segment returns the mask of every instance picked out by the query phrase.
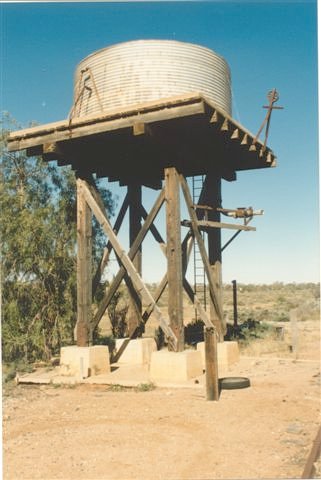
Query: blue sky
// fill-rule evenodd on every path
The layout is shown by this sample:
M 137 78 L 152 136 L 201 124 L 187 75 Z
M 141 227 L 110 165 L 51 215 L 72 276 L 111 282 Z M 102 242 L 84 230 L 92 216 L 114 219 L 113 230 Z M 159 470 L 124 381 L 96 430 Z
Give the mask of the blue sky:
M 278 157 L 278 168 L 238 173 L 236 182 L 223 182 L 223 203 L 224 207 L 251 206 L 264 209 L 265 214 L 251 223 L 257 227 L 257 232 L 244 232 L 225 250 L 223 258 L 223 279 L 226 283 L 235 278 L 242 283 L 301 282 L 319 281 L 318 117 L 317 74 L 317 24 L 316 1 L 219 2 L 205 2 L 51 3 L 4 3 L 0 4 L 1 18 L 1 54 L 3 70 L 1 84 L 1 110 L 9 111 L 23 126 L 33 120 L 40 124 L 67 118 L 72 102 L 74 70 L 78 62 L 93 51 L 118 42 L 142 38 L 172 39 L 200 44 L 211 48 L 224 57 L 231 68 L 233 97 L 233 116 L 255 134 L 265 116 L 266 93 L 276 86 L 280 96 L 279 103 L 285 110 L 273 112 L 268 143 Z M 156 256 L 158 247 L 149 241 L 144 244 L 145 250 L 144 276 L 148 282 L 159 280 L 165 267 L 161 257 Z M 145 191 L 145 205 L 149 205 L 156 193 Z M 223 232 L 224 239 L 229 238 L 230 232 Z M 122 197 L 124 191 L 113 188 Z

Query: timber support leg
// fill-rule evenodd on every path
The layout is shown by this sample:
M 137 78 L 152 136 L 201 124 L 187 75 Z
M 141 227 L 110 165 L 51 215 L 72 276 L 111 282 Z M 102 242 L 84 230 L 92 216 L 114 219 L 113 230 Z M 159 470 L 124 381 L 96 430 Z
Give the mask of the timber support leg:
M 183 283 L 182 262 L 181 232 L 180 205 L 180 186 L 178 173 L 175 168 L 165 168 L 165 189 L 166 211 L 167 252 L 167 266 L 168 288 L 168 310 L 170 325 L 177 339 L 177 351 L 184 351 L 184 335 L 183 312 L 183 296 L 182 287 Z
M 142 188 L 140 184 L 130 184 L 128 187 L 129 213 L 129 239 L 130 247 L 132 247 L 141 228 L 141 214 L 142 192 Z M 127 319 L 129 332 L 136 331 L 142 323 L 142 302 L 140 297 L 133 288 L 129 288 L 130 301 Z M 142 276 L 142 246 L 140 245 L 135 256 L 132 261 L 135 268 L 139 275 Z M 138 336 L 142 333 L 139 329 Z
M 223 312 L 222 297 L 222 265 L 221 242 L 221 228 L 213 228 L 208 230 L 208 253 L 209 261 L 216 289 L 220 312 Z M 208 220 L 213 221 L 220 222 L 220 214 L 216 209 L 217 207 L 221 207 L 221 178 L 209 174 L 206 179 L 205 183 L 204 200 L 205 204 L 214 208 L 208 212 Z M 213 304 L 213 300 L 211 297 L 210 306 L 210 315 L 213 323 L 216 327 L 218 334 L 218 339 L 221 343 L 224 339 L 225 330 L 224 319 L 219 317 Z
M 210 401 L 219 401 L 219 382 L 218 375 L 217 352 L 217 345 L 216 332 L 214 328 L 210 327 L 211 328 L 205 327 L 204 329 L 205 351 L 206 389 L 206 399 Z
M 85 199 L 80 178 L 77 181 L 77 318 L 76 331 L 77 345 L 82 347 L 87 345 L 92 341 L 90 328 L 91 320 L 92 292 L 92 213 Z

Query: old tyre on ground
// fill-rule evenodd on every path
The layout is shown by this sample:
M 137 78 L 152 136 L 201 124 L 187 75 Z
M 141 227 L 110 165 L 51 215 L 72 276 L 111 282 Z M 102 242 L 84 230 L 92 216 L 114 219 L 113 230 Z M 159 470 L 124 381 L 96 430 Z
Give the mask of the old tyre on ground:
M 246 388 L 250 386 L 250 382 L 249 378 L 245 377 L 225 377 L 219 379 L 219 386 L 221 390 L 224 389 L 230 390 L 235 389 L 239 389 Z

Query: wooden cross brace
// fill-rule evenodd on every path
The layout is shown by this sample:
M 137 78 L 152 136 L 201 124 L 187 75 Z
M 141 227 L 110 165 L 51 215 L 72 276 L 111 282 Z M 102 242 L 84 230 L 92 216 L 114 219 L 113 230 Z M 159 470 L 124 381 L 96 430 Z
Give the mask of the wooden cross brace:
M 129 258 L 132 259 L 143 240 L 142 234 L 145 234 L 149 229 L 158 243 L 164 255 L 166 256 L 166 245 L 164 240 L 155 226 L 153 222 L 158 212 L 164 201 L 164 191 L 162 190 L 149 216 L 143 206 L 141 206 L 141 214 L 145 222 L 139 237 L 139 241 L 134 243 L 133 247 L 128 254 Z M 193 238 L 189 231 L 182 242 L 183 262 L 183 271 L 184 273 L 183 286 L 188 296 L 198 312 L 201 319 L 207 327 L 212 327 L 213 325 L 197 296 L 185 277 L 189 259 L 193 244 Z M 123 278 L 126 278 L 126 272 L 122 266 L 119 271 L 102 301 L 92 323 L 92 329 L 97 326 L 111 299 Z M 166 273 L 160 283 L 154 295 L 155 304 L 159 301 L 167 285 L 168 281 Z M 128 204 L 127 195 L 119 213 L 113 230 L 118 231 L 118 226 L 126 211 Z M 148 306 L 141 316 L 144 324 L 147 322 L 154 309 L 154 304 Z M 119 358 L 126 346 L 126 341 L 114 360 L 115 362 Z M 109 240 L 106 248 L 108 255 L 113 247 Z M 129 339 L 135 332 L 129 331 Z M 104 261 L 101 261 L 98 271 L 101 271 L 101 265 Z M 103 254 L 103 260 L 107 255 Z
M 186 293 L 191 301 L 194 305 L 200 317 L 204 324 L 208 327 L 214 327 L 214 326 L 205 310 L 193 289 L 188 281 L 185 276 L 187 268 L 190 255 L 192 250 L 194 239 L 190 232 L 188 232 L 185 237 L 181 245 L 182 249 L 183 273 L 183 287 Z M 157 302 L 161 297 L 168 283 L 168 277 L 166 273 L 162 279 L 155 293 L 155 301 Z M 159 242 L 160 248 L 166 257 L 166 248 L 163 247 L 163 242 L 158 240 L 162 240 L 158 232 L 157 233 L 156 237 Z M 146 309 L 143 315 L 143 320 L 145 324 L 149 317 L 152 312 L 150 309 Z
M 153 221 L 162 205 L 164 201 L 164 191 L 162 190 L 159 195 L 150 213 L 146 217 L 145 221 L 141 229 L 131 247 L 128 253 L 129 260 L 133 260 L 139 248 L 152 224 Z M 126 270 L 124 266 L 122 266 L 112 282 L 109 288 L 101 302 L 93 320 L 92 324 L 93 328 L 96 328 L 113 296 L 118 288 L 126 273 Z M 113 247 L 112 242 L 110 244 L 112 249 Z
M 142 296 L 145 303 L 151 308 L 167 338 L 168 343 L 170 343 L 175 351 L 177 341 L 174 333 L 163 316 L 154 299 L 139 275 L 132 262 L 132 258 L 134 257 L 148 230 L 149 225 L 153 220 L 164 200 L 164 192 L 162 191 L 157 201 L 149 215 L 128 254 L 123 249 L 109 221 L 101 198 L 95 186 L 84 179 L 77 180 L 82 191 L 84 199 L 104 231 L 122 266 L 109 289 L 108 293 L 104 298 L 90 326 L 92 330 L 98 325 L 101 315 L 102 310 L 104 311 L 110 300 L 117 289 L 126 272 L 129 274 L 134 287 L 137 293 Z
M 93 297 L 103 274 L 104 270 L 108 263 L 111 251 L 112 251 L 112 244 L 108 241 L 106 246 L 104 249 L 102 257 L 99 263 L 95 274 L 93 278 L 92 287 Z M 113 231 L 117 234 L 119 230 L 129 205 L 128 194 L 125 197 L 122 205 L 119 212 L 113 228 Z
M 214 327 L 214 326 L 203 306 L 187 280 L 185 276 L 191 251 L 193 246 L 195 233 L 194 235 L 190 230 L 185 237 L 181 245 L 183 268 L 183 287 L 186 293 L 195 307 L 201 319 L 207 327 Z M 187 183 L 184 177 L 180 175 L 179 180 L 182 188 L 185 193 L 187 200 L 191 206 L 189 213 L 192 214 L 191 220 L 198 234 L 196 239 L 201 245 L 200 249 L 202 253 L 203 262 L 205 262 L 207 266 L 207 273 L 210 277 L 209 284 L 212 298 L 216 298 L 216 310 L 218 318 L 222 320 L 222 312 L 220 307 L 217 307 L 220 304 L 218 300 L 218 293 L 214 281 L 206 250 L 204 244 L 202 237 L 199 233 L 198 216 L 195 211 L 195 205 L 190 204 L 192 201 Z M 165 243 L 155 226 L 151 230 L 155 239 L 159 244 L 165 256 L 167 255 Z M 158 301 L 166 287 L 168 282 L 168 277 L 166 273 L 160 283 L 155 295 L 156 302 Z M 145 323 L 147 321 L 151 312 L 147 309 L 142 316 Z M 143 215 L 146 219 L 146 213 L 143 208 Z M 220 331 L 221 327 L 217 324 L 216 328 Z M 203 191 L 200 196 L 200 200 L 201 202 Z
M 133 264 L 133 260 L 148 231 L 150 231 L 158 242 L 164 254 L 166 255 L 166 247 L 164 241 L 153 223 L 156 216 L 165 201 L 165 193 L 162 189 L 149 215 L 141 205 L 141 215 L 145 220 L 127 255 L 119 242 L 117 236 L 117 232 L 128 207 L 128 199 L 125 199 L 117 218 L 113 229 L 109 221 L 101 198 L 92 178 L 78 178 L 77 182 L 79 190 L 88 208 L 94 215 L 108 238 L 108 242 L 101 261 L 93 281 L 93 287 L 96 287 L 111 250 L 114 250 L 121 266 L 117 274 L 101 302 L 95 315 L 88 325 L 91 334 L 99 323 L 108 305 L 123 279 L 131 289 L 133 293 L 142 297 L 144 302 L 147 306 L 141 316 L 142 322 L 146 323 L 152 312 L 154 312 L 171 348 L 176 349 L 177 339 L 171 327 L 165 319 L 156 304 L 164 291 L 168 283 L 168 273 L 165 274 L 157 289 L 153 298 Z M 192 200 L 186 180 L 183 176 L 179 174 L 179 183 L 182 189 L 188 209 L 191 221 L 191 229 L 186 236 L 181 245 L 182 255 L 182 286 L 198 312 L 201 319 L 208 328 L 214 326 L 185 276 L 194 239 L 197 241 L 202 258 L 209 285 L 211 296 L 218 319 L 222 319 L 222 313 L 215 284 L 203 240 L 198 227 L 198 217 L 193 207 Z M 129 332 L 130 338 L 134 335 L 136 328 Z M 220 329 L 219 323 L 215 327 Z M 117 352 L 119 357 L 122 352 Z

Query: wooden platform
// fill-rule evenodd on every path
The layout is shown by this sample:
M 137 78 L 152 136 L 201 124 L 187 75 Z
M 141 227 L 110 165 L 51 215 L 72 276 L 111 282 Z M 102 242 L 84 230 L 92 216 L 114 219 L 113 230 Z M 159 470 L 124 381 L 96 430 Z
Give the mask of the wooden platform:
M 45 161 L 57 160 L 59 165 L 71 165 L 74 170 L 91 172 L 100 177 L 108 177 L 110 181 L 117 181 L 126 185 L 132 182 L 133 176 L 139 179 L 140 184 L 160 189 L 165 167 L 174 166 L 185 176 L 205 174 L 214 171 L 227 180 L 236 180 L 235 172 L 239 170 L 269 168 L 276 165 L 276 158 L 272 151 L 259 140 L 254 142 L 255 136 L 198 92 L 189 95 L 170 98 L 138 105 L 126 110 L 115 110 L 99 115 L 65 120 L 14 132 L 9 135 L 8 146 L 10 151 L 27 149 L 27 155 L 42 155 Z

